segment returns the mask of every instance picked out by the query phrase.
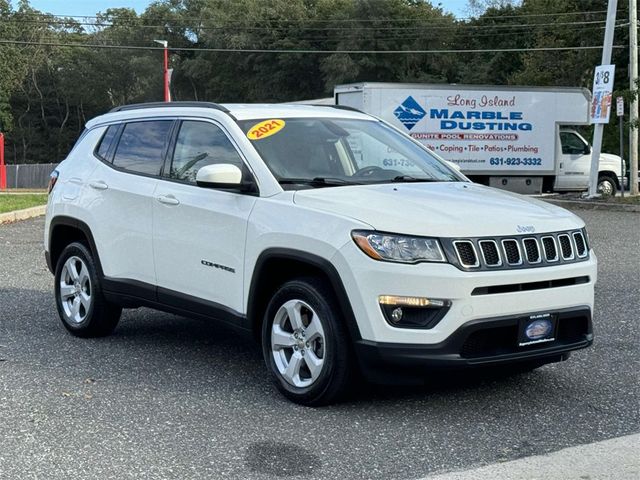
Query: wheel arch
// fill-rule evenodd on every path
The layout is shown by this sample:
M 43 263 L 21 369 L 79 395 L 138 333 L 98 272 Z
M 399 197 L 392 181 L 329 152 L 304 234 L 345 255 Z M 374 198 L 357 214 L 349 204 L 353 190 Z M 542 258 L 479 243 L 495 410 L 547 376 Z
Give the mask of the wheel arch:
M 97 267 L 99 276 L 103 278 L 103 272 L 94 238 L 90 228 L 85 222 L 68 216 L 56 216 L 51 220 L 49 230 L 47 257 L 47 265 L 50 271 L 54 273 L 60 255 L 66 246 L 76 241 L 84 243 L 91 252 Z
M 286 281 L 298 277 L 308 275 L 319 276 L 327 280 L 329 286 L 334 292 L 347 327 L 352 342 L 361 338 L 353 310 L 340 275 L 334 265 L 326 259 L 304 251 L 284 248 L 271 248 L 262 252 L 255 263 L 251 280 L 248 298 L 247 316 L 251 324 L 254 337 L 259 338 L 265 310 L 271 297 L 280 285 Z
M 614 171 L 610 170 L 602 170 L 598 172 L 598 177 L 609 177 L 613 180 L 615 184 L 617 189 L 621 189 L 621 187 L 619 179 L 617 175 Z

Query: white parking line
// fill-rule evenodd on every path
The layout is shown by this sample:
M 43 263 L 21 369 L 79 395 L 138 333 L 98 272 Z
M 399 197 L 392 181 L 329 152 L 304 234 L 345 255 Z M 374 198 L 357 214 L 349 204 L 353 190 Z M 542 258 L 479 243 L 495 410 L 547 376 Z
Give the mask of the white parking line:
M 550 454 L 527 457 L 503 463 L 499 463 L 460 472 L 453 472 L 429 476 L 425 480 L 566 480 L 640 480 L 640 434 L 626 436 L 579 446 L 567 448 Z

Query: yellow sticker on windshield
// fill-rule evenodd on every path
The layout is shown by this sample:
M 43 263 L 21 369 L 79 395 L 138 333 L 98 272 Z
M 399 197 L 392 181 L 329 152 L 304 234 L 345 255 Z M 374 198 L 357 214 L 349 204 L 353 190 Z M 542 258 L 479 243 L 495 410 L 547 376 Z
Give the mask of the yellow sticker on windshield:
M 268 137 L 278 132 L 283 129 L 285 125 L 285 121 L 281 119 L 269 119 L 256 124 L 250 128 L 247 134 L 247 138 L 251 140 L 260 140 L 264 138 Z

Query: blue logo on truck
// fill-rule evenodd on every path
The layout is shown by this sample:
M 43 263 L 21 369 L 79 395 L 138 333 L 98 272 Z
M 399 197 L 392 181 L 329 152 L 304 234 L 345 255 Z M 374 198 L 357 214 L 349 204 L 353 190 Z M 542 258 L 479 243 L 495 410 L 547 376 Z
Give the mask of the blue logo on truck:
M 418 104 L 412 96 L 409 96 L 393 112 L 400 122 L 410 131 L 426 114 L 425 110 Z

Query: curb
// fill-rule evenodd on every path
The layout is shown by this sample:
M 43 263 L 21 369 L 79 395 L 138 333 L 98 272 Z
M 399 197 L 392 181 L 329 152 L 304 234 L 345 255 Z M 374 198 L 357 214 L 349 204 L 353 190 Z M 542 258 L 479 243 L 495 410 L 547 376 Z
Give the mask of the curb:
M 572 200 L 559 200 L 555 199 L 539 198 L 539 199 L 552 204 L 566 208 L 571 208 L 589 210 L 601 210 L 621 212 L 640 212 L 640 205 L 633 205 L 613 203 L 588 201 Z
M 47 205 L 38 206 L 29 208 L 0 214 L 0 224 L 9 223 L 17 221 L 24 220 L 40 216 L 45 214 Z

